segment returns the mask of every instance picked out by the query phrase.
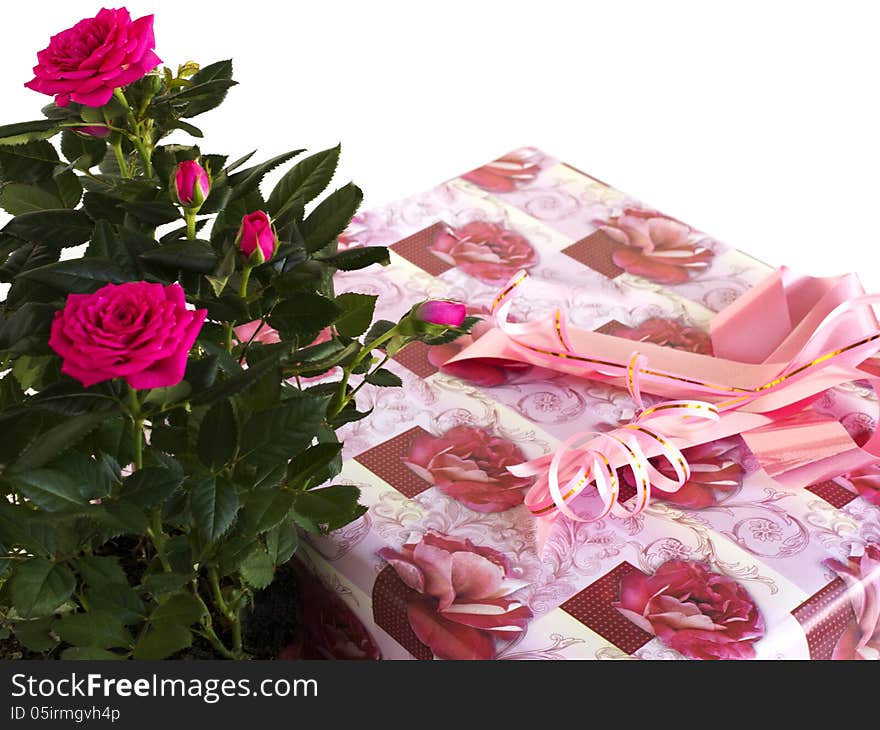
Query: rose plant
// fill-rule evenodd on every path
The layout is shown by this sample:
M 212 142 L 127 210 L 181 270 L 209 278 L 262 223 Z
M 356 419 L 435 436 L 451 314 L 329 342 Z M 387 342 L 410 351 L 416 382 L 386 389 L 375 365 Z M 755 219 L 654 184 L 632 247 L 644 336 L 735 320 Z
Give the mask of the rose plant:
M 337 428 L 369 415 L 357 407 L 355 396 L 364 383 L 393 387 L 401 382 L 383 363 L 410 342 L 448 343 L 473 324 L 453 303 L 417 304 L 397 322 L 373 321 L 376 296 L 356 293 L 334 295 L 333 273 L 389 262 L 385 247 L 337 248 L 337 240 L 357 210 L 363 193 L 350 182 L 316 202 L 335 175 L 339 146 L 304 158 L 264 193 L 265 176 L 303 151 L 288 151 L 259 164 L 202 151 L 197 144 L 168 142 L 172 131 L 200 140 L 204 134 L 190 121 L 217 107 L 233 85 L 231 61 L 164 68 L 155 53 L 152 16 L 132 20 L 126 9 L 104 10 L 53 37 L 26 86 L 54 97 L 39 120 L 0 126 L 0 206 L 12 216 L 0 232 L 0 280 L 6 284 L 0 316 L 0 630 L 31 653 L 69 658 L 165 658 L 191 648 L 227 658 L 248 658 L 247 619 L 276 570 L 296 552 L 299 531 L 325 533 L 362 515 L 357 487 L 334 481 L 342 466 Z

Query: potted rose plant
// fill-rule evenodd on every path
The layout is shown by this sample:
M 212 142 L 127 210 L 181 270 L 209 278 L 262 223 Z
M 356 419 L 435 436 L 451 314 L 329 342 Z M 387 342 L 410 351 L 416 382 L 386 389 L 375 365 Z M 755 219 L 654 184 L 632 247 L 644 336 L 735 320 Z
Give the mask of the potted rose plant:
M 361 203 L 361 190 L 349 183 L 317 201 L 335 173 L 340 147 L 304 157 L 265 196 L 260 186 L 267 173 L 301 154 L 299 149 L 256 164 L 165 140 L 175 130 L 200 140 L 204 134 L 190 121 L 218 106 L 233 85 L 231 61 L 163 69 L 154 48 L 152 16 L 132 20 L 126 9 L 104 10 L 51 38 L 27 87 L 54 97 L 40 120 L 0 126 L 0 206 L 13 216 L 0 231 L 0 280 L 8 286 L 0 308 L 0 620 L 6 652 L 66 658 L 165 658 L 187 651 L 242 659 L 266 647 L 248 646 L 247 616 L 260 608 L 261 594 L 296 551 L 300 532 L 331 531 L 362 515 L 357 487 L 334 482 L 342 465 L 336 429 L 369 414 L 358 409 L 354 396 L 363 383 L 393 387 L 401 382 L 383 363 L 410 342 L 446 343 L 468 330 L 473 321 L 453 302 L 425 302 L 395 321 L 373 321 L 375 296 L 356 293 L 334 295 L 333 272 L 388 263 L 388 251 L 378 246 L 337 250 L 337 240 Z

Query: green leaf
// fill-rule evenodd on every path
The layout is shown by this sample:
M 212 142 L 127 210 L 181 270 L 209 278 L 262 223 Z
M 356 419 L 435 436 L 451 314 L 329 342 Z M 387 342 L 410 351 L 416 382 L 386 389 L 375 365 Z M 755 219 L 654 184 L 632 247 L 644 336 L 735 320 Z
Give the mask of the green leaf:
M 192 485 L 190 493 L 191 501 L 191 509 L 197 528 L 207 542 L 214 542 L 222 536 L 233 523 L 240 506 L 237 488 L 234 483 L 223 477 L 215 477 L 207 476 L 199 479 Z
M 171 596 L 157 607 L 150 617 L 150 621 L 155 624 L 164 623 L 174 623 L 179 625 L 188 626 L 199 621 L 204 612 L 202 604 L 190 593 L 181 592 Z
M 270 529 L 284 520 L 293 504 L 294 496 L 291 492 L 272 489 L 265 489 L 247 492 L 242 514 L 246 530 L 250 533 L 258 534 Z
M 86 135 L 78 134 L 70 130 L 66 130 L 62 132 L 61 145 L 61 150 L 66 159 L 78 169 L 87 170 L 100 164 L 107 152 L 108 146 L 106 140 Z
M 233 459 L 238 447 L 238 427 L 234 411 L 230 401 L 226 399 L 218 402 L 211 407 L 202 422 L 199 431 L 197 445 L 197 452 L 203 464 L 212 469 L 221 468 Z
M 182 573 L 173 573 L 160 572 L 148 575 L 143 581 L 143 589 L 155 595 L 177 592 L 186 586 L 193 578 L 192 574 Z
M 91 240 L 85 255 L 89 257 L 112 261 L 125 275 L 134 278 L 138 270 L 137 264 L 126 245 L 118 237 L 111 223 L 105 220 L 99 220 L 96 224 Z
M 314 437 L 323 420 L 326 400 L 305 394 L 301 394 L 284 402 L 274 408 L 260 412 L 251 417 L 242 430 L 241 451 L 248 454 L 249 463 L 275 465 L 286 461 L 306 448 Z
M 296 512 L 318 523 L 328 523 L 332 529 L 347 523 L 359 515 L 359 509 L 358 500 L 360 493 L 357 487 L 349 485 L 334 485 L 329 487 L 298 493 L 295 506 Z
M 88 647 L 103 649 L 129 647 L 132 642 L 132 638 L 119 616 L 107 610 L 98 609 L 93 611 L 67 614 L 55 622 L 53 629 L 60 637 L 64 641 L 75 646 Z
M 0 126 L 0 145 L 17 145 L 36 140 L 45 140 L 55 135 L 60 129 L 57 120 L 43 119 Z
M 347 292 L 336 296 L 336 303 L 343 313 L 334 322 L 336 330 L 341 336 L 355 338 L 367 331 L 374 315 L 377 295 L 370 295 L 351 292 Z
M 85 598 L 91 610 L 105 610 L 117 616 L 123 624 L 128 625 L 138 623 L 145 617 L 145 606 L 133 588 L 126 583 L 107 583 L 99 586 L 92 586 L 86 589 Z
M 87 661 L 96 660 L 124 660 L 126 657 L 116 653 L 95 647 L 70 647 L 61 652 L 61 660 L 83 660 Z
M 55 617 L 51 615 L 34 620 L 15 622 L 13 629 L 17 640 L 28 649 L 40 653 L 48 651 L 56 646 L 58 642 L 50 633 Z
M 235 271 L 237 256 L 237 250 L 234 246 L 230 246 L 223 255 L 217 260 L 214 268 L 206 278 L 211 286 L 215 296 L 219 297 L 222 293 L 226 286 L 230 277 Z
M 185 381 L 181 381 L 177 385 L 151 389 L 144 401 L 145 405 L 163 406 L 182 401 L 192 392 L 192 388 L 191 384 Z
M 121 207 L 136 218 L 153 226 L 158 226 L 175 221 L 177 221 L 182 217 L 179 209 L 169 201 L 157 200 L 159 201 L 136 201 L 120 202 Z
M 320 152 L 303 159 L 280 179 L 267 200 L 267 211 L 277 217 L 285 206 L 296 200 L 301 200 L 303 204 L 307 204 L 323 191 L 330 182 L 336 170 L 340 153 L 340 145 Z
M 48 339 L 55 308 L 51 305 L 32 302 L 28 302 L 17 309 L 7 321 L 0 318 L 0 351 L 6 351 L 17 354 L 46 349 L 45 343 Z
M 120 492 L 121 497 L 126 501 L 145 509 L 161 504 L 176 490 L 183 480 L 183 471 L 156 466 L 148 466 L 136 471 L 124 479 Z
M 391 371 L 383 368 L 366 374 L 364 378 L 367 383 L 381 387 L 398 387 L 402 386 L 402 381 L 400 377 Z
M 96 587 L 108 584 L 115 584 L 128 585 L 128 580 L 116 557 L 110 556 L 103 556 L 83 555 L 76 559 L 76 568 L 85 583 L 90 586 Z
M 25 278 L 51 286 L 70 293 L 90 293 L 109 283 L 118 284 L 128 281 L 126 274 L 114 263 L 108 259 L 98 258 L 81 258 L 77 259 L 69 259 L 46 265 L 19 274 L 19 278 Z
M 314 477 L 320 475 L 336 458 L 341 452 L 342 444 L 329 442 L 313 445 L 293 458 L 288 465 L 287 472 L 287 482 L 288 486 L 295 489 L 306 488 Z
M 298 546 L 299 540 L 297 530 L 294 521 L 286 521 L 274 527 L 265 534 L 266 546 L 270 560 L 276 565 L 286 563 L 294 554 Z
M 252 536 L 234 536 L 224 540 L 219 551 L 219 567 L 221 576 L 226 576 L 236 572 L 243 561 L 255 548 L 255 541 Z
M 280 165 L 303 152 L 303 148 L 281 154 L 263 163 L 248 168 L 229 176 L 228 181 L 233 190 L 229 201 L 236 200 L 256 190 L 264 176 Z
M 76 207 L 82 195 L 82 187 L 76 174 L 67 172 L 32 185 L 19 183 L 12 183 L 5 186 L 0 193 L 0 206 L 13 215 L 17 215 L 37 211 Z
M 144 634 L 140 636 L 134 649 L 133 658 L 140 660 L 155 660 L 164 659 L 181 650 L 189 647 L 192 643 L 192 633 L 188 627 L 173 623 L 154 623 Z
M 332 323 L 340 315 L 342 310 L 334 301 L 316 293 L 308 292 L 294 293 L 276 306 L 268 320 L 270 325 L 281 333 L 282 337 L 287 339 L 297 337 L 305 339 L 309 336 L 314 336 L 321 330 Z
M 56 262 L 60 259 L 61 250 L 56 248 L 31 242 L 22 242 L 22 245 L 15 249 L 8 257 L 0 269 L 0 281 L 12 281 L 21 274 L 27 271 Z M 24 296 L 22 300 L 22 307 L 41 298 L 34 296 Z M 7 301 L 13 297 L 9 296 Z
M 27 618 L 41 617 L 50 614 L 67 600 L 72 594 L 76 586 L 76 579 L 69 569 L 63 565 L 53 563 L 43 558 L 33 558 L 16 566 L 8 586 L 9 592 L 13 605 L 20 616 Z
M 14 218 L 2 229 L 2 233 L 26 240 L 58 248 L 74 246 L 84 243 L 91 237 L 93 229 L 92 221 L 84 212 L 77 210 L 58 209 L 25 213 Z
M 191 271 L 199 273 L 209 273 L 214 270 L 217 260 L 217 256 L 208 242 L 199 240 L 193 241 L 183 241 L 168 243 L 140 255 L 143 260 L 154 262 L 180 270 Z
M 16 489 L 25 497 L 36 505 L 50 512 L 55 512 L 87 505 L 88 501 L 82 494 L 78 483 L 65 473 L 60 471 L 48 469 L 36 469 L 15 475 L 11 480 Z
M 268 587 L 272 582 L 274 575 L 274 565 L 272 559 L 267 553 L 258 550 L 249 554 L 244 560 L 239 567 L 239 571 L 243 580 L 255 589 L 262 589 Z
M 0 146 L 0 181 L 7 183 L 13 182 L 31 184 L 49 179 L 60 164 L 57 153 L 52 144 L 46 141 L 35 141 L 15 146 Z
M 89 507 L 90 515 L 104 527 L 108 538 L 126 534 L 139 535 L 147 531 L 148 520 L 143 508 L 133 502 L 119 501 L 107 501 L 98 506 Z
M 340 270 L 349 271 L 362 269 L 374 264 L 388 265 L 390 261 L 388 248 L 379 246 L 351 248 L 319 260 Z
M 357 211 L 363 199 L 363 193 L 356 185 L 350 183 L 336 191 L 323 200 L 305 220 L 301 227 L 301 232 L 306 244 L 307 249 L 311 254 L 320 250 L 337 238 L 346 228 Z
M 228 398 L 244 391 L 252 386 L 273 369 L 278 367 L 278 362 L 283 354 L 280 350 L 275 352 L 272 356 L 262 360 L 237 374 L 204 390 L 195 393 L 190 402 L 194 406 L 207 404 L 223 398 Z

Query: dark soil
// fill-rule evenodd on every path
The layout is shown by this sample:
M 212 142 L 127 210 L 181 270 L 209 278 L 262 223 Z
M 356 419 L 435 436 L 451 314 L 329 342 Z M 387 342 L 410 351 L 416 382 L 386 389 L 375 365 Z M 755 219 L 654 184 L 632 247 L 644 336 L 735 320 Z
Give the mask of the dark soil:
M 300 614 L 298 578 L 292 563 L 278 567 L 274 581 L 269 587 L 256 593 L 253 607 L 245 617 L 243 624 L 243 642 L 245 650 L 255 659 L 274 659 L 296 639 L 300 622 Z

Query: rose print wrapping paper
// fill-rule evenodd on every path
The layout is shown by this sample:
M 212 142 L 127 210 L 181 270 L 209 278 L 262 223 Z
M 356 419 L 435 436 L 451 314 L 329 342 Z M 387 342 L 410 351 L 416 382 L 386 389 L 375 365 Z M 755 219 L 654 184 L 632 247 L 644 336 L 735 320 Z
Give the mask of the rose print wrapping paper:
M 331 536 L 308 538 L 302 560 L 361 622 L 351 641 L 375 645 L 384 658 L 613 659 L 877 658 L 880 651 L 880 471 L 868 469 L 800 489 L 784 489 L 761 471 L 742 440 L 737 437 L 688 449 L 691 480 L 667 500 L 655 498 L 639 516 L 580 523 L 557 519 L 540 554 L 535 544 L 535 522 L 521 502 L 531 481 L 508 474 L 505 466 L 545 454 L 578 430 L 610 430 L 633 417 L 635 406 L 627 393 L 614 387 L 526 365 L 514 369 L 464 363 L 441 373 L 442 363 L 486 331 L 479 323 L 469 337 L 438 349 L 415 345 L 398 354 L 390 366 L 404 382 L 403 389 L 362 388 L 359 406 L 374 409 L 371 418 L 346 426 L 343 477 L 361 488 L 368 513 Z M 485 315 L 501 284 L 522 268 L 539 284 L 515 304 L 514 320 L 545 319 L 561 306 L 576 327 L 709 355 L 708 320 L 770 272 L 766 265 L 538 150 L 525 147 L 423 193 L 357 217 L 341 240 L 341 246 L 388 245 L 392 264 L 338 275 L 337 290 L 379 294 L 377 315 L 394 320 L 423 298 L 451 298 L 466 302 L 469 314 Z M 856 382 L 826 392 L 814 407 L 837 418 L 858 442 L 876 427 L 877 399 L 871 389 Z

